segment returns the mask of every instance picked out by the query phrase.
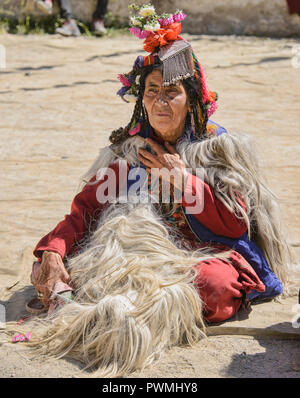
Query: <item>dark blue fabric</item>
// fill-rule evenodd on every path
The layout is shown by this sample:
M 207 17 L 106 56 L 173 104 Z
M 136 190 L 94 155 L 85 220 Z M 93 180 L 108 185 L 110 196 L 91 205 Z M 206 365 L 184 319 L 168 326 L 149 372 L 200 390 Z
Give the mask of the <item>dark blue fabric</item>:
M 252 241 L 248 237 L 247 232 L 243 234 L 240 238 L 234 239 L 215 234 L 203 225 L 191 214 L 184 212 L 191 228 L 201 241 L 207 243 L 217 243 L 222 244 L 240 253 L 253 268 L 262 282 L 264 283 L 266 288 L 265 292 L 252 291 L 247 296 L 249 300 L 253 300 L 255 298 L 267 298 L 274 297 L 282 293 L 283 289 L 282 284 L 270 268 L 261 249 Z
M 153 134 L 153 130 L 151 126 L 150 127 L 150 123 L 147 128 L 145 130 L 141 131 L 140 131 L 138 135 L 144 138 L 151 138 Z

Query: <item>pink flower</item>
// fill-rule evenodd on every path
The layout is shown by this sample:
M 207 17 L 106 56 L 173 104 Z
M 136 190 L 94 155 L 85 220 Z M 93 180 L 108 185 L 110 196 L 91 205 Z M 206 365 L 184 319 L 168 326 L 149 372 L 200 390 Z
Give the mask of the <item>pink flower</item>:
M 131 85 L 130 81 L 126 78 L 124 74 L 120 74 L 119 73 L 118 78 L 122 84 L 122 85 L 126 87 L 130 87 Z
M 174 22 L 173 15 L 169 16 L 171 17 L 165 18 L 159 18 L 159 20 L 158 20 L 162 28 L 163 27 L 170 25 Z
M 138 28 L 136 27 L 133 27 L 129 28 L 129 30 L 131 34 L 136 36 L 139 37 L 139 33 L 142 31 Z
M 135 135 L 140 131 L 141 125 L 142 124 L 138 123 L 135 128 L 131 129 L 128 134 L 132 136 Z
M 179 22 L 183 21 L 186 17 L 186 16 L 187 15 L 182 12 L 178 12 L 178 13 L 173 15 L 174 22 Z
M 140 39 L 144 39 L 148 37 L 151 33 L 150 31 L 146 31 L 144 30 L 140 32 L 139 37 Z
M 142 30 L 136 27 L 132 27 L 130 28 L 129 29 L 130 33 L 134 35 L 140 39 L 144 39 L 148 37 L 151 33 L 152 32 Z
M 212 102 L 210 107 L 207 112 L 208 117 L 209 117 L 216 111 L 217 107 L 217 105 L 215 101 L 213 102 Z

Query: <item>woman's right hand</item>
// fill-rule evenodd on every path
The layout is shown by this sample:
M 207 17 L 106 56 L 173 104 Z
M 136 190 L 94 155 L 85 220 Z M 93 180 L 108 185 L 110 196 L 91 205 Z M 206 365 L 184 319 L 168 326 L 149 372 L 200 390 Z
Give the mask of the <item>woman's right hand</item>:
M 42 256 L 42 260 L 40 269 L 36 280 L 35 287 L 42 295 L 41 300 L 43 304 L 47 307 L 49 306 L 49 299 L 53 291 L 56 282 L 61 281 L 65 283 L 69 283 L 70 277 L 66 270 L 63 262 L 61 257 L 58 253 L 49 251 L 44 251 Z

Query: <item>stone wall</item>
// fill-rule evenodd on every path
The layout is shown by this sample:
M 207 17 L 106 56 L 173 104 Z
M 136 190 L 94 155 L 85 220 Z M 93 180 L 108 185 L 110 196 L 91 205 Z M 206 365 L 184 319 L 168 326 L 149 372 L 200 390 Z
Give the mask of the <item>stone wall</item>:
M 187 0 L 183 2 L 182 0 L 152 0 L 159 12 L 175 11 L 179 7 L 189 15 L 183 23 L 183 31 L 188 33 L 197 34 L 207 34 L 226 35 L 231 34 L 279 37 L 300 36 L 300 17 L 297 15 L 289 15 L 286 0 Z M 41 15 L 34 5 L 34 0 L 0 0 L 0 15 L 13 16 L 33 15 L 37 17 Z M 70 0 L 74 16 L 79 19 L 85 22 L 90 21 L 97 0 Z M 114 15 L 118 17 L 121 22 L 126 22 L 128 17 L 128 5 L 133 1 L 129 0 L 109 0 L 109 11 Z M 150 1 L 136 0 L 136 3 L 147 3 Z M 58 7 L 56 6 L 53 12 L 58 13 Z
M 282 37 L 292 35 L 296 35 L 300 36 L 300 17 L 297 15 L 289 16 L 286 0 L 190 0 L 185 2 L 178 0 L 165 0 L 161 1 L 156 1 L 157 5 L 157 10 L 182 8 L 189 14 L 185 21 L 185 31 L 189 33 L 206 34 L 217 34 L 226 35 L 231 34 Z

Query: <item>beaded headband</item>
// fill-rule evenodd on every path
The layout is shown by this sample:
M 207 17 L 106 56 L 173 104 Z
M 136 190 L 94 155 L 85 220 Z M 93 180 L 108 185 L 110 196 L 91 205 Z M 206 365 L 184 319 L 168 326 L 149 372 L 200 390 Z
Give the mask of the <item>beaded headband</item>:
M 123 87 L 116 93 L 126 102 L 136 102 L 138 97 L 140 86 L 140 75 L 143 67 L 156 64 L 161 64 L 163 72 L 163 84 L 167 86 L 183 80 L 193 76 L 199 81 L 200 93 L 203 103 L 207 112 L 208 117 L 212 115 L 216 109 L 217 94 L 207 89 L 203 70 L 195 55 L 189 42 L 180 37 L 181 29 L 181 22 L 185 19 L 186 15 L 181 10 L 177 10 L 174 14 L 166 14 L 158 15 L 155 10 L 154 6 L 150 4 L 139 6 L 134 4 L 128 7 L 132 11 L 138 12 L 138 16 L 130 16 L 130 33 L 134 35 L 140 39 L 144 40 L 144 50 L 151 54 L 144 56 L 138 56 L 134 63 L 132 70 L 128 73 L 117 75 Z M 134 135 L 138 133 L 140 129 L 140 125 L 137 120 L 129 129 L 129 134 Z M 199 115 L 201 118 L 201 110 L 199 109 Z

